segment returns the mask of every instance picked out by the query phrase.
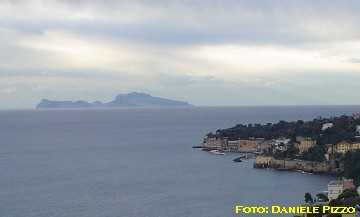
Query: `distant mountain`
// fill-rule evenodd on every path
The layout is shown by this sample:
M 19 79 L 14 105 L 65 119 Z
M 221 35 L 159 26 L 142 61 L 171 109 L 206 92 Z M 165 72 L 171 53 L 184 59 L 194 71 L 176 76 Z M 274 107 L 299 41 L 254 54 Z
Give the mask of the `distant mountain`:
M 98 101 L 91 103 L 84 101 L 80 100 L 76 101 L 53 101 L 45 99 L 38 103 L 36 107 L 37 109 L 52 108 L 80 108 L 103 107 L 162 107 L 185 106 L 193 106 L 187 102 L 180 101 L 151 96 L 150 94 L 133 92 L 128 94 L 120 94 L 112 101 L 107 103 L 103 103 Z

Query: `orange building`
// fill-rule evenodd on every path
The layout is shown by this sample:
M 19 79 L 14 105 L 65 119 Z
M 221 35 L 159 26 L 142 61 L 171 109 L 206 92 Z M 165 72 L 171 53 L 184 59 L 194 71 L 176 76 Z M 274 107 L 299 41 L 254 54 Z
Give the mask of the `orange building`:
M 300 141 L 300 143 L 298 147 L 300 151 L 300 154 L 308 150 L 309 148 L 317 146 L 316 145 L 316 140 L 311 140 L 311 138 L 302 138 Z

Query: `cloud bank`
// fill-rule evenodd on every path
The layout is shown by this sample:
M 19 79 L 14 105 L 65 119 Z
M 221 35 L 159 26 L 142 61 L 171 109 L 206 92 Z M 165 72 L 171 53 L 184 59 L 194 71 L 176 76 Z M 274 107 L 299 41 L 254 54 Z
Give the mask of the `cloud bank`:
M 115 94 L 136 91 L 145 91 L 154 95 L 188 101 L 196 105 L 258 105 L 321 104 L 358 104 L 356 81 L 360 76 L 360 13 L 360 2 L 354 1 L 319 0 L 287 1 L 274 0 L 266 1 L 237 1 L 233 0 L 219 1 L 212 0 L 196 1 L 177 0 L 173 1 L 151 0 L 120 1 L 80 0 L 76 1 L 56 0 L 0 1 L 0 100 L 4 102 L 1 108 L 31 108 L 42 98 L 65 100 L 83 99 L 90 101 L 97 99 L 110 100 Z

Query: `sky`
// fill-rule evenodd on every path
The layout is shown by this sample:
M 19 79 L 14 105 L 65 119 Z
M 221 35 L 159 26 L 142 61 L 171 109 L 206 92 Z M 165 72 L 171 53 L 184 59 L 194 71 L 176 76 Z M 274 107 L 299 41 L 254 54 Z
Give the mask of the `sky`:
M 41 99 L 58 100 L 78 100 L 110 102 L 117 95 L 135 91 L 148 93 L 156 96 L 186 101 L 199 106 L 293 105 L 359 105 L 360 57 L 360 0 L 289 0 L 200 0 L 196 1 L 180 0 L 0 0 L 0 109 L 11 109 L 34 108 Z

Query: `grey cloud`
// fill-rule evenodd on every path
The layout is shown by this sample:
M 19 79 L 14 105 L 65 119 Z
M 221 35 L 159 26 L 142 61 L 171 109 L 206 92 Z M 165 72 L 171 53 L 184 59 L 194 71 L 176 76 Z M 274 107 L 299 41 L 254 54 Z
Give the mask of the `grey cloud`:
M 207 0 L 198 1 L 182 0 L 173 1 L 163 0 L 107 0 L 79 0 L 75 1 L 65 0 L 53 1 L 36 0 L 32 1 L 0 1 L 0 55 L 0 92 L 0 100 L 4 100 L 5 93 L 24 97 L 26 105 L 34 105 L 40 98 L 71 99 L 81 98 L 86 99 L 85 95 L 108 101 L 117 93 L 138 90 L 158 90 L 158 95 L 171 94 L 176 98 L 181 98 L 198 105 L 298 104 L 356 104 L 359 75 L 349 72 L 311 72 L 297 73 L 298 69 L 289 69 L 289 72 L 248 76 L 243 73 L 236 75 L 229 74 L 227 79 L 220 78 L 221 72 L 209 68 L 210 72 L 206 72 L 207 67 L 202 67 L 208 62 L 188 56 L 184 57 L 182 51 L 195 48 L 199 45 L 218 44 L 231 45 L 235 44 L 250 45 L 279 44 L 294 50 L 305 48 L 304 44 L 316 44 L 311 49 L 323 51 L 331 47 L 332 42 L 354 41 L 360 39 L 360 1 L 354 0 L 322 0 L 316 1 L 310 0 L 294 1 L 272 0 L 267 1 L 253 0 L 229 0 L 225 1 Z M 128 51 L 139 49 L 134 53 L 145 53 L 132 63 L 136 69 L 134 75 L 121 69 L 110 73 L 104 64 L 104 69 L 77 70 L 67 69 L 54 53 L 29 47 L 21 47 L 18 40 L 29 38 L 40 38 L 49 30 L 62 30 L 70 32 L 69 36 L 96 42 L 115 43 L 119 40 L 128 46 L 116 48 Z M 324 54 L 325 59 L 337 61 L 341 56 L 343 61 L 359 63 L 360 59 L 341 50 Z M 43 14 L 42 8 L 26 8 L 33 2 L 39 2 L 52 9 Z M 2 5 L 12 5 L 13 11 L 1 11 Z M 88 13 L 94 17 L 70 17 L 77 14 Z M 6 80 L 13 80 L 12 84 L 4 84 Z M 61 66 L 52 68 L 57 63 Z M 5 105 L 12 105 L 7 100 Z M 166 69 L 175 71 L 167 73 Z M 214 101 L 215 97 L 222 101 Z M 12 17 L 12 12 L 18 12 Z M 63 15 L 62 10 L 68 12 Z M 56 6 L 61 6 L 58 11 Z
M 172 75 L 170 74 L 162 74 L 158 77 L 160 78 L 160 82 L 165 85 L 178 86 L 185 86 L 199 84 L 218 84 L 226 82 L 222 79 L 214 77 L 216 76 L 206 75 L 197 75 L 177 74 Z
M 114 74 L 110 72 L 107 72 L 96 70 L 49 70 L 45 68 L 33 69 L 8 69 L 0 68 L 0 78 L 12 77 L 17 78 L 15 77 L 20 77 L 39 78 L 44 77 L 61 78 L 74 79 L 78 78 L 91 79 L 100 79 L 105 77 L 109 79 L 114 79 L 118 78 L 117 74 Z
M 158 76 L 160 77 L 160 82 L 164 85 L 179 86 L 183 86 L 206 85 L 215 87 L 219 85 L 221 86 L 225 86 L 233 88 L 242 87 L 251 87 L 255 88 L 264 87 L 276 86 L 278 85 L 290 87 L 292 84 L 283 80 L 279 78 L 268 78 L 264 77 L 254 78 L 244 78 L 229 80 L 231 79 L 225 79 L 210 75 L 198 75 L 176 74 L 172 75 L 168 74 L 162 74 Z
M 293 44 L 339 40 L 352 40 L 360 37 L 360 15 L 358 11 L 360 5 L 359 1 L 286 1 L 220 1 L 144 1 L 104 1 L 95 0 L 91 1 L 57 1 L 70 6 L 75 12 L 87 8 L 98 8 L 101 13 L 117 14 L 116 10 L 124 11 L 135 9 L 137 4 L 143 6 L 144 11 L 150 11 L 149 14 L 139 15 L 140 22 L 129 22 L 120 18 L 115 18 L 91 20 L 86 19 L 70 20 L 65 17 L 61 19 L 40 20 L 31 23 L 26 19 L 0 18 L 0 25 L 28 33 L 39 34 L 47 29 L 66 29 L 83 35 L 99 35 L 110 38 L 118 38 L 150 43 L 167 44 L 200 44 L 223 43 L 264 44 Z M 158 15 L 150 18 L 146 16 L 153 13 Z

